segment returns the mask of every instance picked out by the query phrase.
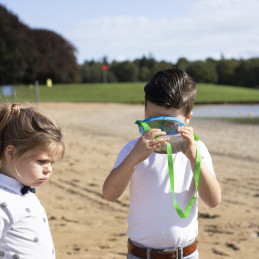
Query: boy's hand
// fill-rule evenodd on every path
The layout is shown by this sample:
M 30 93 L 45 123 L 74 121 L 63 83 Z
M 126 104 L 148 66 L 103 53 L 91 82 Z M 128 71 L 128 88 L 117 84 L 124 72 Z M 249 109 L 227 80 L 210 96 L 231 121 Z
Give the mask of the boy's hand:
M 189 141 L 188 147 L 187 148 L 185 152 L 183 152 L 186 156 L 191 162 L 195 162 L 196 160 L 196 142 L 194 138 L 193 132 L 193 128 L 192 127 L 188 127 L 180 126 L 182 127 L 178 127 L 178 132 L 182 134 L 183 137 Z
M 198 189 L 199 196 L 209 207 L 213 208 L 217 206 L 220 202 L 221 200 L 221 189 L 219 184 L 215 176 L 209 170 L 205 163 L 201 159 L 200 168 L 200 176 L 199 180 Z M 197 145 L 193 135 L 193 128 L 189 127 L 179 127 L 178 132 L 182 134 L 183 137 L 189 141 L 189 144 L 185 152 L 183 152 L 190 161 L 192 169 L 193 175 L 195 177 L 196 155 L 196 145 Z
M 147 158 L 148 158 L 151 153 L 155 150 L 165 145 L 168 140 L 169 142 L 169 138 L 160 138 L 154 139 L 157 137 L 166 135 L 166 132 L 162 131 L 160 130 L 162 129 L 150 129 L 150 130 L 144 133 L 139 139 L 132 151 L 132 156 L 136 161 L 136 163 L 139 163 L 143 161 Z

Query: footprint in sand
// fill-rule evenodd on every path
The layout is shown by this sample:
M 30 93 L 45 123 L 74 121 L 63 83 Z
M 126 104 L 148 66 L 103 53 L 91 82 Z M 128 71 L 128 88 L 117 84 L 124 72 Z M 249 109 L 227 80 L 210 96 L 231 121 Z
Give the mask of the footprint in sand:
M 205 218 L 212 219 L 217 218 L 220 216 L 218 215 L 211 215 L 207 213 L 199 213 L 198 217 L 201 218 Z
M 226 253 L 221 251 L 214 248 L 213 250 L 212 248 L 213 253 L 218 255 L 225 256 L 230 256 Z
M 236 251 L 240 250 L 239 249 L 235 244 L 231 243 L 226 243 L 226 245 L 227 247 L 232 249 Z

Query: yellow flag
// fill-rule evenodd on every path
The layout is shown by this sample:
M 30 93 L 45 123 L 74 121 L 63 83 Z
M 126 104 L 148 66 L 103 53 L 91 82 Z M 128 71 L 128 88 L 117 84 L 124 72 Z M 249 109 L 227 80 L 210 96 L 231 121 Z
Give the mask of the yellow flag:
M 48 78 L 46 84 L 47 82 L 47 87 L 51 88 L 52 86 L 52 79 Z

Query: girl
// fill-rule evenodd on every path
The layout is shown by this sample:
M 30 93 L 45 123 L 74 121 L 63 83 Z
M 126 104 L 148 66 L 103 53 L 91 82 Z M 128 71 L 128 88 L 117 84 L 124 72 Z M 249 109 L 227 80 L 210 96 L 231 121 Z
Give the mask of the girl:
M 34 193 L 36 187 L 47 181 L 52 172 L 52 164 L 63 157 L 65 148 L 62 134 L 60 128 L 49 118 L 37 108 L 33 107 L 21 107 L 16 104 L 4 104 L 0 106 L 0 258 L 19 259 L 51 259 L 55 258 L 55 252 L 46 214 L 43 207 Z

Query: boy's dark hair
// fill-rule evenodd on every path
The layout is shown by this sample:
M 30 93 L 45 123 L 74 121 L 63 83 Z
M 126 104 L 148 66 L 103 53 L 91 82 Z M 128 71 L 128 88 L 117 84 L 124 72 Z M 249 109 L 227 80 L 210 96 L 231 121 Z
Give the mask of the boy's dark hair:
M 170 69 L 162 70 L 156 73 L 146 85 L 144 88 L 145 94 L 145 104 L 148 101 L 154 104 L 168 108 L 173 108 L 181 110 L 181 113 L 187 117 L 193 109 L 195 96 L 196 96 L 196 85 L 193 79 L 184 71 L 178 68 L 172 68 Z

